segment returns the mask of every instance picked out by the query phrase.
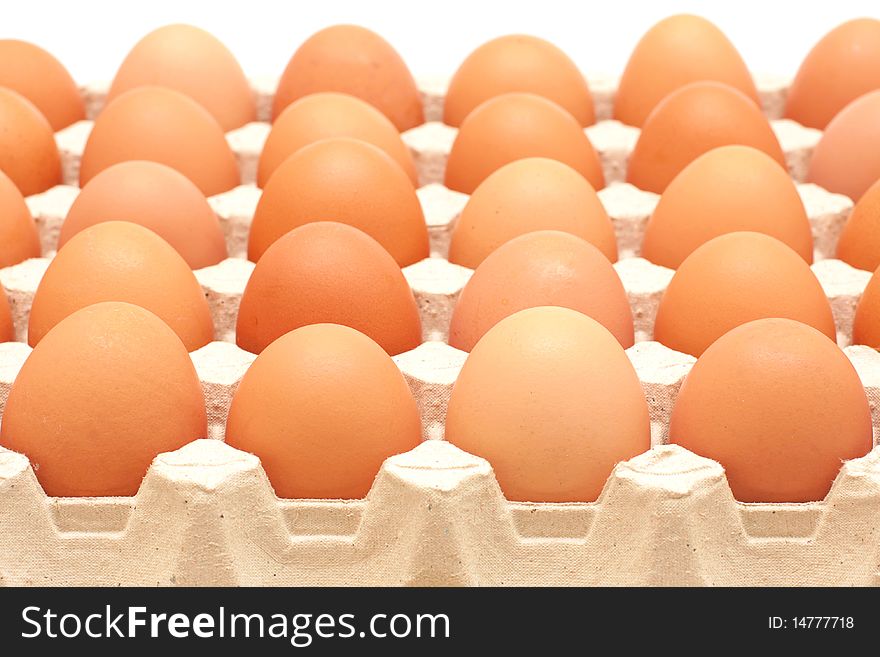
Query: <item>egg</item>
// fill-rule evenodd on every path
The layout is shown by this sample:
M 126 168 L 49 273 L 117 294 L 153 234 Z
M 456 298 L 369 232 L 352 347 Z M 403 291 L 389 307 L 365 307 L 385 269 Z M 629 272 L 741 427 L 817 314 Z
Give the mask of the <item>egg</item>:
M 488 331 L 470 353 L 453 388 L 449 402 L 445 430 L 446 439 L 462 449 L 490 461 L 501 489 L 508 500 L 535 502 L 588 502 L 596 500 L 615 464 L 646 451 L 650 445 L 649 411 L 639 380 L 625 352 L 613 335 L 595 320 L 568 308 L 540 307 L 523 310 L 505 318 Z
M 823 130 L 832 118 L 849 103 L 864 94 L 880 88 L 880 20 L 869 18 L 860 18 L 843 23 L 826 34 L 812 49 L 802 63 L 788 92 L 785 113 L 786 118 L 793 119 L 806 126 Z
M 675 269 L 698 247 L 714 237 L 734 231 L 754 231 L 767 234 L 780 240 L 793 249 L 808 263 L 813 262 L 813 241 L 810 223 L 796 186 L 785 169 L 765 153 L 751 147 L 734 145 L 716 148 L 699 156 L 679 173 L 665 189 L 646 226 L 640 254 L 653 263 Z
M 4 268 L 21 262 L 30 258 L 40 257 L 41 249 L 37 230 L 29 209 L 21 193 L 9 177 L 0 170 L 0 268 Z
M 628 164 L 627 181 L 643 190 L 661 193 L 680 171 L 700 155 L 717 147 L 733 144 L 751 146 L 762 151 L 785 167 L 785 159 L 778 141 L 766 118 L 750 98 L 733 88 L 716 82 L 696 82 L 680 88 L 663 99 L 650 114 L 645 122 Z
M 335 25 L 317 32 L 304 42 L 293 55 L 282 75 L 274 99 L 272 114 L 273 122 L 285 107 L 297 99 L 317 92 L 334 91 L 353 95 L 373 105 L 392 121 L 400 132 L 424 123 L 422 101 L 414 79 L 402 58 L 383 38 L 368 29 L 352 25 Z
M 872 448 L 872 429 L 869 405 L 858 374 L 842 350 L 822 333 L 805 324 L 790 319 L 770 318 L 745 323 L 722 336 L 702 354 L 684 381 L 673 408 L 669 429 L 670 441 L 723 465 L 734 497 L 741 502 L 808 502 L 824 499 L 840 469 L 841 461 L 863 456 Z
M 642 37 L 631 54 L 619 83 L 614 103 L 614 118 L 626 124 L 641 127 L 654 108 L 670 93 L 693 82 L 712 81 L 727 84 L 743 93 L 757 106 L 758 94 L 751 75 L 737 50 L 720 29 L 704 18 L 692 15 L 674 15 L 658 22 Z
M 194 270 L 219 263 L 227 257 L 225 238 L 216 215 L 199 188 L 185 176 L 172 168 L 156 162 L 132 160 L 113 165 L 100 172 L 85 185 L 70 208 L 61 229 L 58 242 L 59 249 L 82 230 L 99 223 L 114 220 L 122 220 L 138 224 L 150 229 L 170 244 Z
M 309 222 L 327 220 L 349 224 L 365 232 L 379 242 L 394 258 L 399 266 L 408 266 L 429 256 L 427 227 L 421 205 L 410 180 L 394 160 L 376 146 L 352 138 L 335 138 L 320 141 L 298 150 L 278 167 L 267 183 L 255 211 L 249 235 L 248 258 L 256 263 L 271 245 L 288 231 Z
M 0 44 L 0 86 L 14 90 L 32 102 L 49 122 L 53 131 L 57 131 L 85 118 L 85 106 L 77 85 L 65 67 L 50 53 L 34 44 L 14 39 L 1 39 Z
M 753 320 L 769 317 L 778 317 L 796 320 L 814 327 L 832 340 L 836 340 L 836 329 L 830 305 L 821 285 L 803 258 L 777 239 L 757 232 L 732 232 L 712 239 L 701 245 L 686 258 L 672 278 L 659 303 L 654 328 L 654 339 L 677 351 L 699 356 L 718 338 L 735 327 Z
M 15 340 L 15 331 L 8 298 L 4 287 L 0 286 L 0 312 L 0 342 L 10 342 Z
M 575 170 L 563 163 L 545 158 L 525 158 L 503 166 L 487 177 L 473 193 L 456 222 L 450 239 L 449 261 L 474 269 L 494 250 L 513 238 L 532 231 L 548 229 L 564 231 L 582 238 L 597 247 L 611 261 L 617 261 L 617 244 L 612 223 L 592 186 Z
M 852 338 L 852 343 L 856 345 L 866 345 L 876 349 L 880 349 L 880 278 L 875 270 L 863 292 L 857 305 L 853 323 Z
M 160 162 L 176 169 L 193 181 L 206 197 L 230 190 L 239 184 L 239 173 L 235 158 L 220 126 L 210 113 L 195 101 L 178 91 L 161 87 L 142 86 L 122 94 L 106 106 L 95 122 L 82 155 L 80 171 L 80 186 L 84 186 L 99 173 L 113 164 L 129 160 L 146 160 Z
M 390 156 L 405 172 L 414 186 L 418 186 L 418 175 L 411 155 L 392 122 L 375 108 L 363 100 L 346 94 L 328 92 L 308 95 L 288 105 L 273 124 L 260 156 L 257 177 L 258 187 L 264 187 L 270 177 L 285 159 L 303 147 L 323 139 L 338 137 L 351 137 L 374 145 Z
M 42 192 L 62 182 L 60 157 L 51 126 L 47 120 L 31 102 L 21 95 L 9 89 L 0 88 L 0 149 L 0 170 L 8 176 L 25 197 Z
M 458 127 L 471 111 L 488 99 L 508 92 L 529 92 L 550 99 L 565 109 L 584 127 L 595 122 L 592 96 L 586 80 L 572 60 L 561 50 L 547 41 L 533 36 L 516 34 L 499 37 L 481 45 L 466 58 L 451 79 L 445 96 L 443 122 Z
M 258 354 L 281 335 L 305 325 L 324 323 L 341 324 L 359 330 L 374 340 L 392 356 L 414 348 L 421 343 L 421 328 L 419 314 L 413 295 L 397 263 L 372 237 L 351 226 L 335 222 L 315 222 L 305 224 L 287 233 L 268 248 L 255 267 L 242 296 L 237 320 L 236 341 L 241 348 Z
M 103 301 L 125 301 L 145 308 L 155 314 L 172 328 L 190 352 L 213 340 L 213 323 L 207 302 L 200 286 L 186 262 L 168 243 L 147 228 L 130 222 L 108 221 L 86 228 L 72 238 L 58 253 L 49 265 L 34 295 L 28 326 L 28 343 L 35 347 L 55 325 L 79 309 Z
M 873 271 L 880 266 L 880 179 L 864 193 L 854 207 L 841 232 L 837 245 L 837 257 L 852 266 L 867 271 Z
M 490 254 L 479 266 L 462 291 L 454 309 L 450 325 L 449 345 L 469 352 L 486 332 L 504 318 L 523 309 L 539 306 L 560 306 L 576 310 L 596 320 L 612 333 L 624 348 L 632 347 L 634 340 L 633 317 L 623 284 L 608 259 L 594 246 L 578 237 L 561 231 L 545 230 L 524 234 L 509 241 Z
M 450 189 L 470 194 L 492 173 L 510 162 L 528 157 L 547 157 L 567 164 L 586 178 L 595 189 L 603 188 L 605 183 L 600 160 L 577 120 L 553 101 L 531 93 L 508 93 L 490 99 L 481 104 L 466 117 L 455 139 L 446 164 L 445 185 Z
M 175 89 L 194 99 L 212 114 L 225 132 L 256 120 L 256 107 L 254 95 L 241 67 L 230 51 L 212 34 L 191 25 L 174 24 L 161 27 L 144 36 L 127 55 L 116 74 L 107 95 L 108 102 L 130 90 L 147 84 Z
M 177 336 L 163 321 L 145 309 L 127 303 L 105 302 L 82 308 L 59 323 L 30 354 L 11 387 L 0 430 L 0 445 L 28 456 L 43 490 L 50 496 L 134 496 L 153 458 L 160 453 L 171 451 L 208 434 L 204 396 L 192 362 Z
M 814 150 L 808 169 L 807 180 L 835 193 L 842 193 L 857 202 L 871 185 L 880 178 L 880 121 L 876 120 L 880 112 L 880 90 L 863 95 L 851 102 L 830 121 Z
M 378 344 L 354 329 L 334 324 L 314 324 L 288 332 L 270 344 L 255 360 L 239 384 L 231 404 L 226 427 L 226 443 L 258 456 L 277 495 L 282 498 L 339 498 L 352 499 L 365 497 L 383 461 L 392 455 L 408 451 L 421 443 L 421 424 L 417 406 L 399 369 Z

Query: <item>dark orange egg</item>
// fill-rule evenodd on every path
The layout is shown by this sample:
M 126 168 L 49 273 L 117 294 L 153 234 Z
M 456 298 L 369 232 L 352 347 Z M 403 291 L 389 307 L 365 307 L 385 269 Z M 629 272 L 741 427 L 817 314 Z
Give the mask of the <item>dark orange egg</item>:
M 23 96 L 9 89 L 0 87 L 0 170 L 8 176 L 25 197 L 42 192 L 62 182 L 61 161 L 51 125 L 35 106 Z
M 29 209 L 21 193 L 9 177 L 0 170 L 0 268 L 11 266 L 30 258 L 40 257 L 41 252 L 40 242 L 37 230 Z

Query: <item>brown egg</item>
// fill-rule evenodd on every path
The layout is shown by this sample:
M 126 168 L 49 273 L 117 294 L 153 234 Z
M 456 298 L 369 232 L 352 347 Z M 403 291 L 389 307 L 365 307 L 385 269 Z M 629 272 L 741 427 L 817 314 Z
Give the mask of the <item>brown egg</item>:
M 418 183 L 418 177 L 412 157 L 396 128 L 381 112 L 361 99 L 342 93 L 316 93 L 302 98 L 288 105 L 275 121 L 260 156 L 257 177 L 257 186 L 264 187 L 272 174 L 286 158 L 303 147 L 323 139 L 338 137 L 352 137 L 371 144 L 382 150 L 398 163 L 416 187 Z
M 806 502 L 824 499 L 840 469 L 841 461 L 864 456 L 872 447 L 872 428 L 869 406 L 862 384 L 850 361 L 834 342 L 812 327 L 790 319 L 769 318 L 749 322 L 725 334 L 706 350 L 683 382 L 671 416 L 670 441 L 722 464 L 734 496 L 742 502 Z
M 0 285 L 0 296 L 2 296 L 2 300 L 0 300 L 0 342 L 10 342 L 15 340 L 15 331 L 8 299 L 5 289 Z
M 0 170 L 8 176 L 25 197 L 42 192 L 62 182 L 60 156 L 56 145 L 52 128 L 46 119 L 33 104 L 21 95 L 9 89 L 0 87 Z
M 862 18 L 846 22 L 833 29 L 817 43 L 804 60 L 788 92 L 785 116 L 813 128 L 824 129 L 831 119 L 849 103 L 864 94 L 880 88 L 880 21 L 872 18 Z
M 253 353 L 259 353 L 280 336 L 302 326 L 320 323 L 341 324 L 359 330 L 374 340 L 390 354 L 395 355 L 414 348 L 421 343 L 421 327 L 417 306 L 405 278 L 392 257 L 370 236 L 351 226 L 334 222 L 315 222 L 302 225 L 286 234 L 269 247 L 254 269 L 241 300 L 237 322 L 236 339 L 240 347 Z
M 351 25 L 335 25 L 317 32 L 304 42 L 293 55 L 282 75 L 273 103 L 273 122 L 284 108 L 298 98 L 318 92 L 335 91 L 349 94 L 362 99 L 373 105 L 389 118 L 400 132 L 424 123 L 424 117 L 421 98 L 412 75 L 400 55 L 379 35 L 362 27 Z
M 856 345 L 866 345 L 876 349 L 880 349 L 880 278 L 875 270 L 864 291 L 857 305 L 853 326 L 852 343 Z
M 830 191 L 847 195 L 857 202 L 868 188 L 880 178 L 880 96 L 879 90 L 864 95 L 853 101 L 837 114 L 827 126 L 812 155 L 807 176 L 808 180 Z
M 31 43 L 14 39 L 2 39 L 0 43 L 0 86 L 14 90 L 32 102 L 49 122 L 53 130 L 57 131 L 85 118 L 85 107 L 77 85 L 63 65 L 50 53 Z
M 414 449 L 421 441 L 421 423 L 417 406 L 399 369 L 378 344 L 356 330 L 335 324 L 317 324 L 296 329 L 278 338 L 260 354 L 245 374 L 232 400 L 226 428 L 226 441 L 234 447 L 257 454 L 277 494 L 280 498 L 362 498 L 366 496 L 383 461 L 390 456 Z
M 153 85 L 175 89 L 194 99 L 212 114 L 226 132 L 256 120 L 256 108 L 254 95 L 242 70 L 234 56 L 216 37 L 201 29 L 190 25 L 175 24 L 161 27 L 144 36 L 128 54 L 118 70 L 108 93 L 107 102 L 134 88 L 146 85 Z
M 85 229 L 71 239 L 50 263 L 35 293 L 28 326 L 28 341 L 31 346 L 37 345 L 49 331 L 63 319 L 83 307 L 103 301 L 124 301 L 138 305 L 154 313 L 175 331 L 190 352 L 213 340 L 213 326 L 209 307 L 199 284 L 186 263 L 168 243 L 147 228 L 130 222 L 108 221 Z
M 766 153 L 784 167 L 785 158 L 774 133 L 762 112 L 748 97 L 731 87 L 716 82 L 699 82 L 682 87 L 662 100 L 648 117 L 629 161 L 627 181 L 643 190 L 661 193 L 680 171 L 700 155 L 717 147 L 733 144 L 751 146 Z
M 283 162 L 268 181 L 255 211 L 248 242 L 248 258 L 256 263 L 275 241 L 292 229 L 310 222 L 328 220 L 349 224 L 365 232 L 379 242 L 395 259 L 399 266 L 408 266 L 429 256 L 427 227 L 421 205 L 409 178 L 387 154 L 375 146 L 359 140 L 347 138 L 334 138 L 320 141 L 300 149 Z
M 576 120 L 562 108 L 546 98 L 526 93 L 508 93 L 493 98 L 480 105 L 467 116 L 457 135 L 448 158 L 445 173 L 445 185 L 451 189 L 470 194 L 492 173 L 506 164 L 520 159 L 532 157 L 547 157 L 567 164 L 586 178 L 595 189 L 603 189 L 605 182 L 600 161 L 588 138 Z
M 841 232 L 837 246 L 837 257 L 852 266 L 867 271 L 873 271 L 880 266 L 880 179 L 864 193 L 856 204 Z
M 616 261 L 618 255 L 613 225 L 591 184 L 572 168 L 560 162 L 545 158 L 526 158 L 503 166 L 489 176 L 474 192 L 456 223 L 450 240 L 449 261 L 474 269 L 498 247 L 517 236 L 533 231 L 547 229 L 564 231 L 582 238 L 597 247 L 610 261 Z
M 654 339 L 674 350 L 699 356 L 719 337 L 735 327 L 753 320 L 769 317 L 781 317 L 800 321 L 820 330 L 832 340 L 836 340 L 836 329 L 829 302 L 818 280 L 804 259 L 779 240 L 757 232 L 733 232 L 709 240 L 688 256 L 674 275 L 659 304 L 654 329 Z
M 758 105 L 758 94 L 750 73 L 737 50 L 718 27 L 702 17 L 691 15 L 675 15 L 658 22 L 641 38 L 633 51 L 621 77 L 614 103 L 614 118 L 626 124 L 641 127 L 654 108 L 670 93 L 693 82 L 714 81 L 735 87 Z
M 21 193 L 9 177 L 0 170 L 0 268 L 4 268 L 41 255 L 41 249 L 37 230 L 28 207 Z
M 482 262 L 461 293 L 454 310 L 450 326 L 449 345 L 469 352 L 485 333 L 505 317 L 524 309 L 539 306 L 560 306 L 576 310 L 596 320 L 612 333 L 625 349 L 634 343 L 633 317 L 624 287 L 610 262 L 595 246 L 569 233 L 551 230 L 543 230 L 522 235 L 502 245 Z
M 492 40 L 480 46 L 465 59 L 450 81 L 444 104 L 444 123 L 458 127 L 472 110 L 488 99 L 510 92 L 528 92 L 550 99 L 565 109 L 584 127 L 595 122 L 592 96 L 585 78 L 571 59 L 557 47 L 545 40 L 529 35 L 507 35 Z
M 596 500 L 615 464 L 644 452 L 651 446 L 648 407 L 638 378 L 622 347 L 610 332 L 593 319 L 568 308 L 540 307 L 520 311 L 502 320 L 486 333 L 469 355 L 454 386 L 449 403 L 446 424 L 446 439 L 464 450 L 488 460 L 507 500 L 536 502 L 587 502 Z
M 198 187 L 181 173 L 165 165 L 156 162 L 132 160 L 113 165 L 97 174 L 81 191 L 69 210 L 61 229 L 58 243 L 60 248 L 83 229 L 99 223 L 114 220 L 122 220 L 138 224 L 150 229 L 170 244 L 186 261 L 193 270 L 216 264 L 227 257 L 225 238 L 215 213 Z
M 153 458 L 160 453 L 172 451 L 207 434 L 206 410 L 201 386 L 192 362 L 177 336 L 153 313 L 132 304 L 107 301 L 83 308 L 60 322 L 31 353 L 11 387 L 0 430 L 0 445 L 28 456 L 43 488 L 49 496 L 134 496 Z
M 646 226 L 641 255 L 653 263 L 675 269 L 698 247 L 714 237 L 734 231 L 754 231 L 767 234 L 780 240 L 793 249 L 808 263 L 813 262 L 813 243 L 810 223 L 796 187 L 785 169 L 764 153 L 753 148 L 735 145 L 716 148 L 698 157 L 681 171 L 666 188 Z
M 178 170 L 192 180 L 206 196 L 216 195 L 239 185 L 239 173 L 235 158 L 226 140 L 222 129 L 210 113 L 195 101 L 180 92 L 165 88 L 144 86 L 126 92 L 107 105 L 95 123 L 82 156 L 80 172 L 80 185 L 84 186 L 101 171 L 116 163 L 131 160 L 146 160 L 160 162 Z

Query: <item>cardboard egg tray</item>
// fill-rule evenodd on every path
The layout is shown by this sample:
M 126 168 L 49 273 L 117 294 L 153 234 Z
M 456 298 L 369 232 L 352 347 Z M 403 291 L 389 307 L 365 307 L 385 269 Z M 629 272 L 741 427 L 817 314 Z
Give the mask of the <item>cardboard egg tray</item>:
M 667 443 L 669 418 L 676 394 L 695 359 L 651 341 L 657 304 L 674 272 L 638 257 L 644 228 L 659 197 L 621 182 L 639 130 L 609 120 L 615 81 L 590 79 L 600 123 L 586 130 L 602 159 L 609 186 L 598 193 L 614 224 L 621 260 L 615 264 L 633 309 L 637 343 L 627 351 L 642 383 L 650 409 L 653 449 L 615 467 L 598 501 L 587 504 L 534 504 L 505 501 L 487 462 L 442 441 L 447 402 L 466 354 L 445 343 L 451 312 L 472 271 L 445 260 L 451 231 L 468 197 L 440 184 L 455 129 L 441 124 L 444 81 L 422 85 L 428 122 L 402 135 L 414 155 L 424 185 L 418 191 L 429 229 L 432 257 L 403 269 L 421 313 L 424 344 L 395 358 L 419 405 L 426 441 L 412 451 L 387 459 L 365 500 L 278 500 L 256 458 L 222 443 L 229 404 L 237 386 L 255 356 L 234 345 L 237 305 L 254 265 L 245 259 L 248 230 L 261 191 L 253 185 L 259 153 L 270 127 L 264 121 L 227 133 L 242 171 L 242 186 L 209 199 L 224 227 L 230 258 L 195 272 L 213 312 L 216 340 L 191 354 L 205 393 L 211 440 L 198 440 L 155 459 L 137 495 L 131 498 L 50 498 L 45 495 L 25 457 L 0 448 L 0 584 L 101 585 L 399 585 L 879 585 L 880 573 L 880 446 L 865 457 L 844 463 L 825 501 L 806 504 L 745 504 L 734 501 L 720 464 Z M 880 354 L 868 347 L 850 345 L 853 311 L 870 275 L 833 259 L 837 237 L 853 206 L 851 199 L 803 183 L 798 187 L 813 228 L 817 275 L 832 304 L 840 344 L 860 375 L 870 401 L 876 446 L 880 427 Z M 59 228 L 77 193 L 78 162 L 91 124 L 86 120 L 58 133 L 67 184 L 27 199 L 40 231 L 43 256 L 0 271 L 12 309 L 17 342 L 0 344 L 0 413 L 16 374 L 28 355 L 27 322 L 33 294 L 56 249 Z M 801 180 L 819 133 L 787 121 L 773 121 L 795 180 Z M 787 85 L 774 80 L 759 83 L 764 108 L 770 118 L 780 116 Z M 274 81 L 254 83 L 261 120 L 268 118 Z M 90 118 L 99 112 L 105 91 L 98 85 L 85 90 Z

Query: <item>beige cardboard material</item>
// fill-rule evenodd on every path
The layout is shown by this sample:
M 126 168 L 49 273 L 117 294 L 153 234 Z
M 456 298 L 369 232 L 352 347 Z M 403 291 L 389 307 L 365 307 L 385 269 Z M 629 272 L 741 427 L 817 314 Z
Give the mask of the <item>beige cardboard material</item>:
M 256 359 L 256 355 L 241 349 L 232 342 L 214 341 L 190 354 L 200 380 L 205 398 L 208 421 L 208 438 L 224 440 L 226 423 L 231 402 L 239 383 L 252 363 Z
M 45 257 L 51 256 L 56 252 L 62 224 L 79 193 L 79 187 L 70 185 L 58 185 L 42 193 L 33 195 L 26 198 L 26 202 L 36 224 L 40 239 L 41 249 L 41 254 Z
M 857 305 L 865 288 L 871 277 L 871 272 L 862 271 L 854 268 L 840 260 L 830 259 L 817 262 L 811 267 L 823 288 L 830 302 L 837 331 L 837 341 L 840 346 L 845 347 L 851 344 L 853 323 Z
M 235 258 L 246 258 L 248 237 L 251 223 L 262 192 L 255 184 L 239 186 L 231 190 L 208 198 L 209 203 L 217 215 L 225 236 L 228 256 Z
M 193 271 L 204 292 L 213 318 L 215 339 L 221 341 L 234 342 L 238 310 L 243 292 L 256 264 L 241 258 L 228 258 L 219 264 Z
M 797 182 L 805 182 L 810 161 L 814 149 L 822 135 L 821 130 L 805 127 L 790 119 L 777 119 L 771 121 L 771 125 L 782 148 L 790 175 Z

